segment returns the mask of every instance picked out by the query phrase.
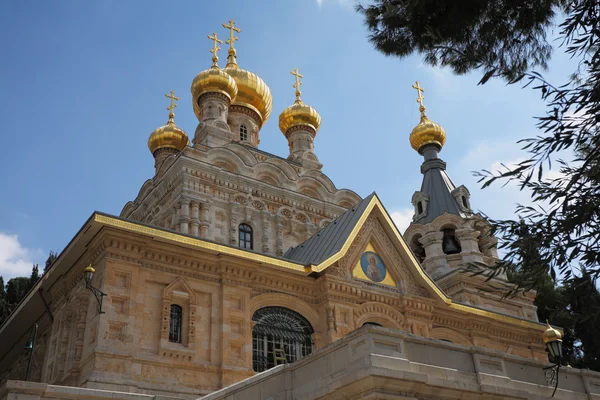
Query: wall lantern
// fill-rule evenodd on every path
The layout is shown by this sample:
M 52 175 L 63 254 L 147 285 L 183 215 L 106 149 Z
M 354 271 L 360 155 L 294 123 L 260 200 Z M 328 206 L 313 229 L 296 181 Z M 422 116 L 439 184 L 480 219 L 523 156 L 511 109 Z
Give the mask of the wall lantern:
M 550 360 L 555 363 L 554 365 L 544 368 L 546 382 L 549 386 L 554 384 L 554 390 L 551 397 L 553 397 L 556 392 L 558 384 L 559 372 L 563 355 L 562 352 L 562 335 L 559 331 L 555 329 L 547 323 L 547 328 L 543 334 L 542 339 L 550 356 Z
M 91 291 L 94 295 L 98 303 L 98 310 L 99 314 L 103 314 L 102 307 L 102 303 L 103 297 L 107 295 L 98 289 L 91 285 L 95 271 L 91 264 L 84 268 L 84 275 L 85 287 Z

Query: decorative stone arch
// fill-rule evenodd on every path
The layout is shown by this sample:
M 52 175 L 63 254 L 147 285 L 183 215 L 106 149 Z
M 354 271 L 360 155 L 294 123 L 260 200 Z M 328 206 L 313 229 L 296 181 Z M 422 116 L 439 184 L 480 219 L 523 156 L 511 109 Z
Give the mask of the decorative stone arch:
M 244 162 L 236 153 L 231 150 L 227 148 L 221 147 L 216 147 L 208 150 L 207 155 L 207 160 L 214 165 L 218 166 L 228 171 L 237 173 L 242 170 L 245 166 Z
M 355 326 L 359 327 L 368 322 L 374 322 L 386 327 L 388 327 L 400 330 L 404 330 L 405 317 L 398 311 L 392 307 L 385 304 L 374 302 L 367 302 L 358 307 L 354 312 L 355 318 Z
M 251 317 L 259 309 L 265 307 L 274 306 L 287 308 L 296 312 L 303 316 L 311 325 L 314 331 L 317 333 L 320 327 L 319 323 L 320 319 L 318 312 L 311 306 L 307 303 L 299 298 L 291 295 L 280 293 L 267 293 L 250 298 L 249 307 Z
M 434 327 L 430 332 L 430 337 L 441 340 L 446 340 L 456 344 L 467 346 L 473 346 L 473 344 L 467 337 L 460 333 L 454 330 L 448 328 L 440 327 Z
M 270 164 L 277 167 L 285 174 L 286 178 L 293 181 L 298 179 L 298 173 L 285 161 L 281 159 L 277 158 L 270 158 L 264 161 L 265 164 Z
M 120 214 L 120 217 L 124 217 L 127 218 L 135 209 L 135 205 L 132 201 L 128 201 L 123 208 Z
M 301 176 L 304 177 L 310 177 L 315 179 L 330 193 L 335 193 L 338 191 L 334 184 L 327 175 L 323 174 L 320 170 L 310 170 Z
M 244 163 L 244 164 L 248 166 L 252 166 L 256 165 L 258 161 L 254 155 L 246 148 L 242 145 L 237 142 L 232 142 L 222 147 L 229 149 L 235 153 Z
M 147 180 L 146 180 L 140 189 L 137 196 L 134 203 L 138 204 L 147 196 L 154 190 L 155 186 L 154 181 L 151 179 Z
M 167 157 L 162 163 L 156 173 L 157 176 L 160 176 L 164 174 L 174 163 L 179 153 L 175 154 L 172 154 Z
M 362 199 L 356 193 L 350 190 L 346 189 L 341 189 L 335 193 L 334 202 L 339 205 L 347 209 L 351 208 L 357 204 Z
M 188 284 L 183 277 L 179 276 L 163 290 L 163 301 L 160 338 L 161 344 L 161 353 L 165 355 L 169 351 L 164 351 L 164 347 L 168 346 L 169 342 L 169 330 L 171 305 L 176 304 L 183 308 L 183 322 L 181 326 L 185 328 L 183 335 L 185 339 L 182 344 L 190 349 L 194 348 L 195 342 L 195 330 L 197 299 L 195 292 Z
M 316 198 L 322 200 L 326 199 L 331 196 L 327 189 L 321 181 L 315 178 L 306 176 L 301 176 L 296 182 L 297 190 L 302 193 L 310 197 Z
M 290 179 L 282 169 L 278 166 L 271 163 L 261 162 L 256 164 L 254 168 L 253 177 L 261 181 L 271 184 L 279 186 L 284 186 L 289 185 Z
M 453 229 L 457 230 L 461 228 L 465 222 L 463 218 L 457 215 L 445 212 L 445 213 L 438 217 L 432 222 L 432 226 L 435 231 L 440 231 L 445 228 L 450 227 Z

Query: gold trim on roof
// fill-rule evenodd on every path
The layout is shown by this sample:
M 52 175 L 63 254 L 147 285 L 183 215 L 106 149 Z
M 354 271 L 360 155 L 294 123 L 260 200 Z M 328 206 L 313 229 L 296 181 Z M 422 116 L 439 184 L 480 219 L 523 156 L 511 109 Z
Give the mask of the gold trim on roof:
M 279 267 L 309 274 L 315 272 L 321 272 L 344 256 L 368 217 L 376 206 L 387 223 L 394 233 L 395 237 L 411 260 L 413 268 L 432 290 L 450 309 L 487 318 L 517 326 L 539 330 L 544 330 L 544 325 L 536 322 L 524 320 L 518 318 L 489 311 L 466 305 L 454 303 L 433 281 L 420 266 L 393 223 L 377 196 L 374 196 L 366 208 L 340 251 L 318 265 L 305 266 L 300 264 L 265 255 L 258 254 L 183 235 L 178 233 L 170 232 L 99 214 L 94 214 L 93 221 L 106 225 L 175 242 L 246 259 L 260 263 Z
M 215 243 L 208 242 L 204 240 L 190 237 L 181 234 L 165 231 L 112 217 L 96 214 L 93 221 L 106 225 L 134 232 L 172 241 L 179 243 L 198 247 L 209 250 L 234 256 L 264 264 L 275 265 L 284 268 L 307 273 L 313 272 L 310 269 L 300 264 L 287 261 L 226 246 Z

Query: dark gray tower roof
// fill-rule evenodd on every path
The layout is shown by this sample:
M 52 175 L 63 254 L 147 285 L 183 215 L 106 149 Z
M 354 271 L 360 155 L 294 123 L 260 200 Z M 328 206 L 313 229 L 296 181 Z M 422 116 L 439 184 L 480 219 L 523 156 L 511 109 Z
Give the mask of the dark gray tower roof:
M 458 190 L 450 178 L 446 171 L 446 163 L 437 156 L 438 152 L 438 148 L 434 146 L 426 146 L 421 152 L 426 159 L 420 168 L 423 175 L 423 179 L 420 191 L 421 196 L 426 199 L 426 208 L 423 213 L 415 217 L 414 223 L 423 224 L 430 223 L 442 214 L 447 213 L 456 215 L 466 218 L 471 214 L 469 205 L 468 192 L 462 185 Z M 458 200 L 462 197 L 456 193 L 460 190 L 464 190 L 466 204 L 461 205 Z

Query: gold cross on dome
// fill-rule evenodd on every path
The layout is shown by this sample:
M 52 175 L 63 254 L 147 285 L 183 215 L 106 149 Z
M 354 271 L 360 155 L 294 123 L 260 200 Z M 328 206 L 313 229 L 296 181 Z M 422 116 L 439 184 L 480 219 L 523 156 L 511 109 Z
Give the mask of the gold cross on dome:
M 169 94 L 165 94 L 166 97 L 170 99 L 170 104 L 167 108 L 167 109 L 170 113 L 169 117 L 172 118 L 174 108 L 178 106 L 177 105 L 175 102 L 180 100 L 179 97 L 175 96 L 175 94 L 174 90 L 171 90 Z
M 298 68 L 295 68 L 294 70 L 290 72 L 290 74 L 295 76 L 295 83 L 293 86 L 296 90 L 296 100 L 298 101 L 300 100 L 301 90 L 300 92 L 300 87 L 303 83 L 299 80 L 304 77 L 303 75 L 299 73 Z
M 214 36 L 208 35 L 208 39 L 213 41 L 213 46 L 210 50 L 210 51 L 213 55 L 212 62 L 213 60 L 213 66 L 217 66 L 218 58 L 217 54 L 220 49 L 221 48 L 217 45 L 223 43 L 223 41 L 219 39 L 218 40 L 218 36 L 216 32 L 214 32 L 213 35 Z
M 226 40 L 225 43 L 230 45 L 230 49 L 234 49 L 234 42 L 238 40 L 239 38 L 235 36 L 235 32 L 240 33 L 241 29 L 234 26 L 234 20 L 229 20 L 229 25 L 223 23 L 222 26 L 230 31 L 230 35 L 229 39 Z
M 417 100 L 416 101 L 420 104 L 420 108 L 424 108 L 423 102 L 424 96 L 421 94 L 424 93 L 424 89 L 420 87 L 419 81 L 416 81 L 416 84 L 413 84 L 412 87 L 413 88 L 417 90 L 418 96 Z

